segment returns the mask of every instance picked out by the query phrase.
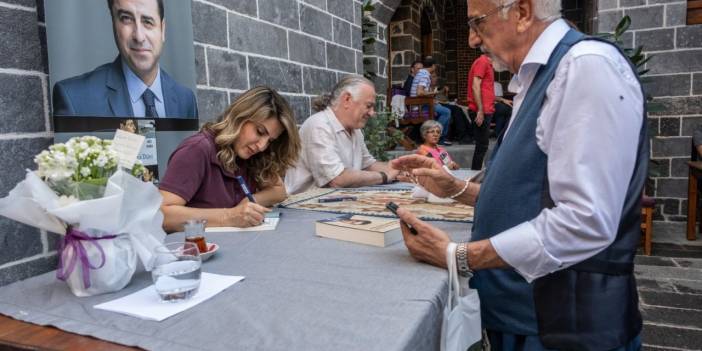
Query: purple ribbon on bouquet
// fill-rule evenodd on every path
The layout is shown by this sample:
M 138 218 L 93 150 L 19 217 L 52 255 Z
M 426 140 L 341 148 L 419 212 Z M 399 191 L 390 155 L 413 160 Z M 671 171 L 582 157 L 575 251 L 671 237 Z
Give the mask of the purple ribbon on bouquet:
M 75 268 L 79 259 L 81 264 L 83 282 L 86 289 L 90 287 L 90 279 L 89 270 L 102 268 L 104 266 L 106 257 L 103 249 L 96 240 L 103 239 L 112 239 L 118 237 L 115 235 L 108 235 L 100 237 L 93 237 L 70 226 L 69 227 L 64 239 L 60 241 L 58 250 L 59 258 L 58 267 L 56 273 L 56 277 L 61 280 L 65 281 Z M 90 262 L 85 248 L 82 241 L 88 241 L 98 249 L 100 253 L 101 261 L 99 265 L 95 266 Z M 73 255 L 68 259 L 65 258 L 68 253 L 68 246 L 72 249 Z

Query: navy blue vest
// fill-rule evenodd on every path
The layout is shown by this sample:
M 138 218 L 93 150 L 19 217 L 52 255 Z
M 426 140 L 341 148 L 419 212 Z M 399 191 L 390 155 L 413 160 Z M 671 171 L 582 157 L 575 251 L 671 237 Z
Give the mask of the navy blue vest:
M 633 259 L 640 237 L 640 199 L 645 179 L 648 159 L 645 111 L 639 138 L 637 161 L 628 189 L 616 239 L 613 244 L 595 256 L 574 266 L 538 279 L 530 285 L 514 269 L 493 269 L 477 271 L 471 282 L 471 286 L 478 289 L 481 300 L 483 325 L 488 329 L 521 335 L 539 335 L 546 348 L 574 350 L 608 350 L 622 346 L 639 333 L 642 325 L 633 270 Z M 547 90 L 562 57 L 573 45 L 582 40 L 597 40 L 571 29 L 554 50 L 547 64 L 539 69 L 509 130 L 509 136 L 499 140 L 489 164 L 476 207 L 471 241 L 483 240 L 535 217 L 545 208 L 554 206 L 548 192 L 547 157 L 538 147 L 535 134 L 537 121 Z M 583 81 L 583 89 L 587 89 L 587 84 Z

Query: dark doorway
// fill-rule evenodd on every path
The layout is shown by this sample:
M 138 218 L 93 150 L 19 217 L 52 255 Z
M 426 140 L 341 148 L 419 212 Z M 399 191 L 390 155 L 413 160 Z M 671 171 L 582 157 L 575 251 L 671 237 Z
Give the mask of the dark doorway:
M 421 22 L 420 26 L 421 36 L 421 51 L 422 59 L 428 56 L 433 56 L 433 43 L 431 23 L 428 15 L 426 10 L 423 10 L 421 16 Z

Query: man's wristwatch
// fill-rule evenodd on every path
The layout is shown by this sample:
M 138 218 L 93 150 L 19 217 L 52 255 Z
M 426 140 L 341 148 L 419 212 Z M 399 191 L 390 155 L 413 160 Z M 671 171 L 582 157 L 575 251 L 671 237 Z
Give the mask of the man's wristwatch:
M 456 253 L 456 257 L 457 269 L 458 274 L 464 277 L 470 277 L 473 275 L 473 271 L 469 268 L 467 245 L 469 244 L 464 242 L 465 243 L 459 243 L 457 247 Z
M 388 177 L 386 173 L 382 171 L 379 171 L 380 174 L 382 179 L 382 184 L 388 184 Z

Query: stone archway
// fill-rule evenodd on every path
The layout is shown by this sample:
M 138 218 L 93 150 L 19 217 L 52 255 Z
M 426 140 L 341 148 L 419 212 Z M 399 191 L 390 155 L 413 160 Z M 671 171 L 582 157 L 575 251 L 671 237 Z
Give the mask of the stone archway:
M 372 53 L 365 53 L 364 57 L 371 63 L 365 67 L 376 73 L 375 83 L 379 94 L 384 94 L 390 85 L 403 83 L 409 71 L 409 67 L 414 60 L 421 58 L 419 16 L 423 10 L 429 12 L 433 35 L 432 42 L 433 55 L 439 66 L 439 74 L 442 83 L 450 88 L 450 99 L 457 98 L 461 103 L 466 104 L 467 88 L 466 78 L 471 63 L 478 55 L 478 51 L 468 47 L 467 9 L 467 0 L 373 0 L 375 8 L 370 17 L 378 24 L 378 40 Z M 414 24 L 397 21 L 403 16 L 408 17 Z M 408 32 L 417 39 L 407 37 L 403 38 L 398 34 Z M 411 46 L 406 50 L 396 50 L 400 45 Z
M 433 56 L 439 67 L 438 71 L 440 77 L 445 78 L 443 69 L 446 61 L 445 44 L 446 32 L 444 28 L 444 0 L 401 0 L 388 24 L 388 41 L 389 45 L 388 52 L 389 57 L 388 80 L 389 84 L 403 84 L 412 62 L 418 59 L 422 59 L 422 46 L 430 48 L 430 52 L 424 52 Z M 430 33 L 430 37 L 422 36 L 422 32 Z M 423 29 L 422 22 L 423 17 L 426 22 Z
M 378 75 L 375 80 L 377 90 L 381 94 L 387 91 L 387 87 L 393 84 L 402 84 L 409 71 L 409 67 L 414 60 L 421 58 L 420 31 L 419 20 L 423 10 L 429 17 L 432 30 L 432 54 L 439 66 L 439 75 L 442 83 L 450 88 L 450 98 L 460 98 L 467 93 L 467 85 L 459 78 L 467 75 L 467 70 L 464 66 L 469 66 L 472 59 L 470 49 L 466 46 L 458 43 L 467 43 L 467 1 L 463 0 L 378 0 L 373 3 L 375 7 L 371 17 L 378 25 L 380 31 L 374 52 L 364 54 L 366 59 L 372 63 L 368 66 Z M 415 24 L 397 21 L 403 16 L 408 16 Z M 406 32 L 417 39 L 402 38 L 398 34 Z M 411 49 L 397 50 L 401 45 L 410 46 Z

